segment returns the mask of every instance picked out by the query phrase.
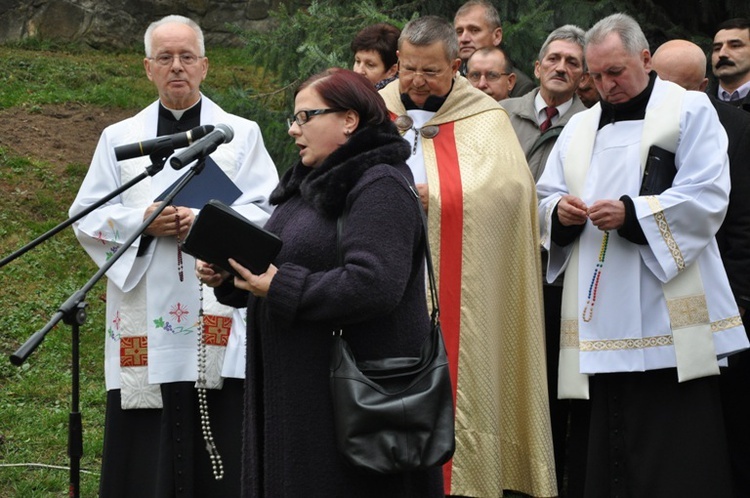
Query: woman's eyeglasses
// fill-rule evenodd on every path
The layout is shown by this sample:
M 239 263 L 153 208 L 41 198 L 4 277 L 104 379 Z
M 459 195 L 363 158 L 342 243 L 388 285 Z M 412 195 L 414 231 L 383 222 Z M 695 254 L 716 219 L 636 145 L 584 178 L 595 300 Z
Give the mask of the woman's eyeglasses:
M 326 109 L 302 110 L 297 112 L 291 117 L 287 119 L 287 123 L 289 128 L 291 128 L 292 124 L 295 123 L 299 126 L 301 126 L 308 122 L 313 116 L 337 112 L 342 112 L 342 109 L 328 108 Z

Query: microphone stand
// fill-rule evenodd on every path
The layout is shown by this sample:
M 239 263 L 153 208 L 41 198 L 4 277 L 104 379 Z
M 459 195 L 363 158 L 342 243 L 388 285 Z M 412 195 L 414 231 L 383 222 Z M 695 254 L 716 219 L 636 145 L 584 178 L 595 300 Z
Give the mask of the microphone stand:
M 150 166 L 146 167 L 145 171 L 128 182 L 93 204 L 35 239 L 8 256 L 0 260 L 0 269 L 4 266 L 50 238 L 115 197 L 119 195 L 149 176 L 153 176 L 162 170 L 167 158 L 175 152 L 170 140 L 165 140 L 164 144 L 156 148 L 150 155 L 152 162 Z
M 200 174 L 205 164 L 205 156 L 200 159 L 171 191 L 154 211 L 122 245 L 113 255 L 90 279 L 85 285 L 75 292 L 67 299 L 44 327 L 36 332 L 10 356 L 11 363 L 19 367 L 44 339 L 49 331 L 61 320 L 72 327 L 72 353 L 71 410 L 69 417 L 68 455 L 70 459 L 70 478 L 69 497 L 80 498 L 80 461 L 83 453 L 82 422 L 79 408 L 80 378 L 79 357 L 79 348 L 80 326 L 87 320 L 85 296 L 145 230 L 195 175 Z M 174 152 L 170 145 L 171 150 L 161 149 L 151 154 L 153 165 L 147 169 L 147 173 L 141 175 L 95 204 L 94 209 L 149 175 L 153 175 L 163 169 L 166 159 Z M 32 242 L 36 245 L 45 239 L 41 237 Z M 81 212 L 86 214 L 94 210 L 90 207 Z M 18 256 L 31 248 L 16 252 Z M 72 219 L 74 221 L 81 218 L 81 213 Z M 69 226 L 72 222 L 67 223 L 62 225 Z

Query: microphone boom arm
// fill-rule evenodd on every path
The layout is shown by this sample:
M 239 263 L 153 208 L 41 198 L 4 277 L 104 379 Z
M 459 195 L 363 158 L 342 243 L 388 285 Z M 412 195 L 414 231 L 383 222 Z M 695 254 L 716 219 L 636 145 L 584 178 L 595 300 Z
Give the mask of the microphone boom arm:
M 91 289 L 122 256 L 125 252 L 146 229 L 172 201 L 172 200 L 194 176 L 201 172 L 205 164 L 205 160 L 201 160 L 192 167 L 188 173 L 182 177 L 180 181 L 161 203 L 130 237 L 125 240 L 119 250 L 115 252 L 111 258 L 105 262 L 86 284 L 77 291 L 59 308 L 57 312 L 44 327 L 35 333 L 20 347 L 10 357 L 10 362 L 19 367 L 42 341 L 50 330 L 65 316 L 70 313 L 82 303 L 86 295 Z
M 162 147 L 156 150 L 151 154 L 152 164 L 147 167 L 145 171 L 85 209 L 64 221 L 25 245 L 0 261 L 0 269 L 4 266 L 50 238 L 88 214 L 122 193 L 149 176 L 153 176 L 162 170 L 167 158 L 175 152 L 171 143 L 165 143 Z

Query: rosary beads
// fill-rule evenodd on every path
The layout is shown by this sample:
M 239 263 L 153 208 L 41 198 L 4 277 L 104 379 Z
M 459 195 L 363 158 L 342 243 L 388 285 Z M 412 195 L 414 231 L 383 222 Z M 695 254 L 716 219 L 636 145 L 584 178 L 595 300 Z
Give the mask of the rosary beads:
M 207 349 L 204 334 L 203 286 L 199 281 L 199 298 L 200 302 L 199 317 L 198 348 L 198 373 L 197 386 L 199 405 L 200 421 L 202 433 L 211 462 L 212 469 L 215 480 L 222 480 L 224 476 L 224 469 L 222 460 L 215 443 L 211 428 L 207 397 L 206 379 L 207 363 Z
M 180 232 L 180 219 L 178 211 L 175 206 L 175 220 L 177 235 L 176 233 L 177 241 L 177 262 L 178 274 L 180 282 L 184 281 L 184 277 L 183 256 L 181 247 Z
M 596 300 L 599 283 L 602 272 L 608 244 L 609 235 L 609 231 L 605 231 L 603 237 L 598 260 L 593 273 L 591 282 L 589 287 L 587 301 L 583 311 L 582 316 L 584 322 L 590 322 L 593 315 L 593 310 Z

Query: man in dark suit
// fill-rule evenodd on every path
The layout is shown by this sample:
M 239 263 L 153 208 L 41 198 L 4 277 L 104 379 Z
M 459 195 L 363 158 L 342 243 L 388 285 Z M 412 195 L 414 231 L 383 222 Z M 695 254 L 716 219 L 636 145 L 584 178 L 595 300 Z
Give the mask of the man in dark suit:
M 736 18 L 725 21 L 719 25 L 713 41 L 711 53 L 711 65 L 713 73 L 719 82 L 716 87 L 709 90 L 710 95 L 750 112 L 750 19 L 744 18 Z
M 730 166 L 731 189 L 728 208 L 725 220 L 716 236 L 719 248 L 732 290 L 741 312 L 746 331 L 750 334 L 750 316 L 746 311 L 750 304 L 750 115 L 708 94 L 729 137 L 728 154 Z M 746 473 L 750 465 L 750 402 L 746 392 L 750 381 L 750 350 L 731 356 L 728 368 L 722 369 L 720 379 L 725 420 L 732 466 L 733 480 L 736 496 L 750 496 L 750 474 Z M 704 91 L 708 82 L 705 74 L 706 58 L 700 47 L 686 40 L 671 40 L 659 47 L 652 57 L 652 67 L 662 79 L 672 81 L 689 90 Z

